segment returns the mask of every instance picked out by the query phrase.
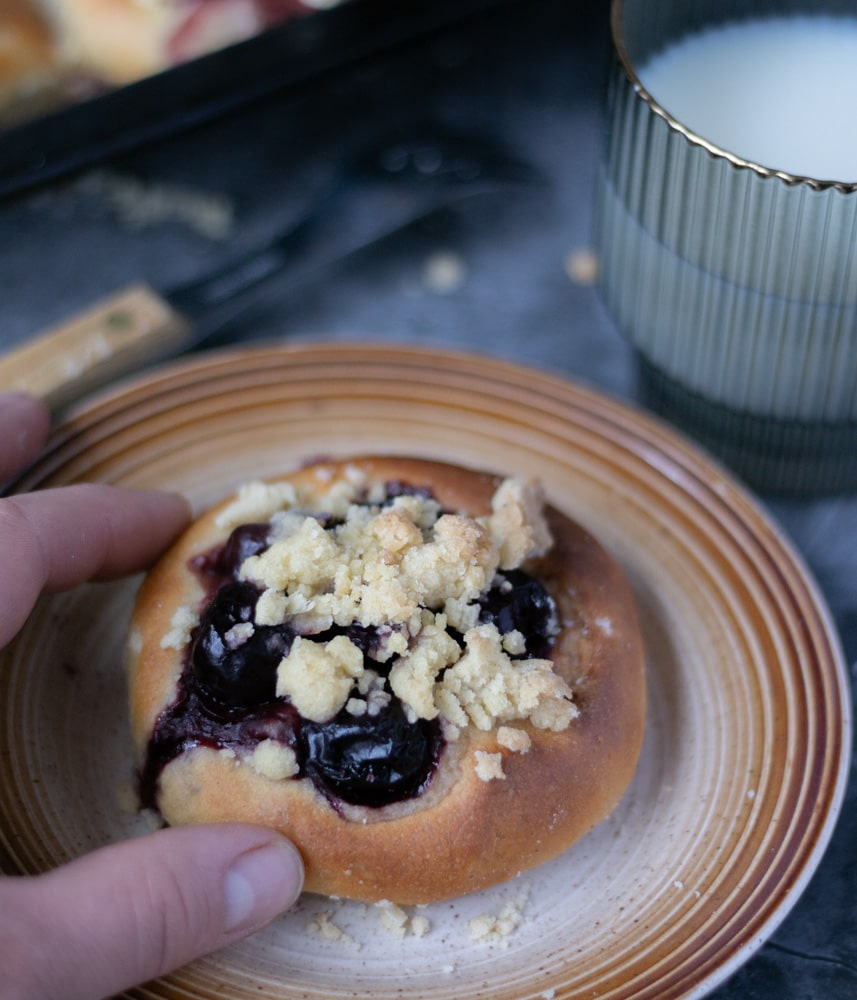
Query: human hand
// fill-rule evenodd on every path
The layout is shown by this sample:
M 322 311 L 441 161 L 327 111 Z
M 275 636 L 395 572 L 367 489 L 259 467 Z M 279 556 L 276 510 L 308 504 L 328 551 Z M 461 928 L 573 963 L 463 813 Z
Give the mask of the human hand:
M 264 926 L 292 904 L 300 892 L 304 871 L 297 850 L 286 840 L 269 829 L 238 823 L 163 830 L 148 836 L 106 847 L 43 875 L 0 877 L 0 993 L 7 1000 L 96 1000 L 158 976 L 239 939 Z M 124 490 L 100 484 L 83 484 L 0 499 L 0 648 L 21 628 L 40 592 L 66 589 L 87 580 L 114 578 L 146 567 L 187 523 L 187 503 L 173 495 Z M 50 417 L 41 405 L 25 396 L 0 396 L 0 484 L 38 455 L 47 434 Z

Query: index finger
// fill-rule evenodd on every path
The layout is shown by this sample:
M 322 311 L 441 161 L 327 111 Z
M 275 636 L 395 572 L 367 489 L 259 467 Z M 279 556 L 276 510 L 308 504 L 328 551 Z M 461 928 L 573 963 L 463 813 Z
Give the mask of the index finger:
M 85 581 L 110 578 L 145 569 L 162 552 L 184 526 L 191 515 L 186 500 L 173 494 L 124 489 L 103 484 L 81 484 L 0 499 L 0 646 L 15 636 L 42 591 L 66 589 Z
M 19 394 L 0 394 L 0 485 L 24 469 L 38 454 L 44 445 L 50 426 L 50 415 L 48 409 L 39 401 L 31 397 Z

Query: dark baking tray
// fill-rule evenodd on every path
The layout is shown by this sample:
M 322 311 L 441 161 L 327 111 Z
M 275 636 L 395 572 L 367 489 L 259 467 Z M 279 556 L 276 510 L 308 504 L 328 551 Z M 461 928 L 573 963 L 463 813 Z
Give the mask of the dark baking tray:
M 308 85 L 326 75 L 482 13 L 492 7 L 511 5 L 516 0 L 347 0 L 341 6 L 313 13 L 268 30 L 259 36 L 77 104 L 73 104 L 0 132 L 0 199 L 151 142 L 188 129 L 276 92 Z

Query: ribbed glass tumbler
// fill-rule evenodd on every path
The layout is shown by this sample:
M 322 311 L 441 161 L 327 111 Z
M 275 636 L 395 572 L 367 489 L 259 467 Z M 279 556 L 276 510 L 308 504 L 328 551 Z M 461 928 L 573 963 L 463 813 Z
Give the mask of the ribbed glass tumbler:
M 705 445 L 756 489 L 775 494 L 816 495 L 857 490 L 857 166 L 852 183 L 795 176 L 717 147 L 669 114 L 644 88 L 635 69 L 670 43 L 706 27 L 773 13 L 854 13 L 853 3 L 700 0 L 614 0 L 612 8 L 614 55 L 608 89 L 608 133 L 598 179 L 597 240 L 600 291 L 610 314 L 638 353 L 642 401 Z

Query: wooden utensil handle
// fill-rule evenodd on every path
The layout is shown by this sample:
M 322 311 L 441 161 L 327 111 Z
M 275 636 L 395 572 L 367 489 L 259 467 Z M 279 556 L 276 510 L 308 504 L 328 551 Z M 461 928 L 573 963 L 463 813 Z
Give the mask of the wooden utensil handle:
M 190 325 L 147 285 L 134 285 L 123 290 L 71 320 L 40 334 L 26 344 L 0 358 L 0 391 L 26 392 L 41 398 L 53 409 L 60 409 L 87 393 L 145 364 L 179 351 L 190 342 Z

